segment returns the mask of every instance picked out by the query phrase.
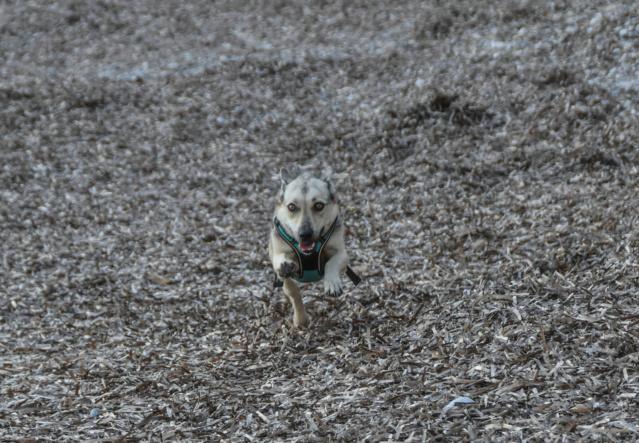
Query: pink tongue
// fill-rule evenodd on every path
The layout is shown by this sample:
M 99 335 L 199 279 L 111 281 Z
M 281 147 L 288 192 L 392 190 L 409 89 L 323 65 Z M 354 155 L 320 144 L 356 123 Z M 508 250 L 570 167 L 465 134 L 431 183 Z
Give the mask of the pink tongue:
M 312 250 L 314 246 L 314 243 L 300 243 L 299 246 L 300 250 L 304 252 L 307 252 Z

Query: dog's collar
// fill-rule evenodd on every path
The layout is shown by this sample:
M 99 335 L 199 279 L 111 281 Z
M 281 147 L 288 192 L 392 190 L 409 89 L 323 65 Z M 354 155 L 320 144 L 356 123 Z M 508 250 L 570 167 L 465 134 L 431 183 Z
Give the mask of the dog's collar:
M 292 236 L 287 233 L 276 216 L 274 219 L 274 225 L 280 237 L 290 245 L 297 255 L 299 267 L 298 274 L 292 278 L 301 282 L 313 282 L 321 280 L 324 274 L 324 267 L 321 258 L 321 253 L 334 231 L 338 220 L 338 216 L 325 234 L 320 234 L 320 240 L 316 243 L 314 251 L 310 254 L 303 253 L 299 248 L 299 242 L 295 240 Z

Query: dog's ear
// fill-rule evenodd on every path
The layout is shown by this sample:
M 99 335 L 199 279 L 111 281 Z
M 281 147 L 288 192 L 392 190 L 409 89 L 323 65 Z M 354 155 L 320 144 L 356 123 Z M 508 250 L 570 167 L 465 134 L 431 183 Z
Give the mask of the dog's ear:
M 330 184 L 332 187 L 331 183 L 331 179 L 333 174 L 333 171 L 331 167 L 329 166 L 327 166 L 321 176 L 321 179 L 326 182 Z
M 293 179 L 293 177 L 286 168 L 281 168 L 280 171 L 280 175 L 282 182 L 282 186 L 284 186 L 290 183 Z
M 292 182 L 294 178 L 289 172 L 286 168 L 281 168 L 280 171 L 281 185 L 277 197 L 278 204 L 281 204 L 285 190 L 286 186 L 291 182 Z
M 321 180 L 323 180 L 327 184 L 330 195 L 331 200 L 336 201 L 336 196 L 334 187 L 331 179 L 333 174 L 333 171 L 331 167 L 326 167 L 323 172 L 321 176 Z

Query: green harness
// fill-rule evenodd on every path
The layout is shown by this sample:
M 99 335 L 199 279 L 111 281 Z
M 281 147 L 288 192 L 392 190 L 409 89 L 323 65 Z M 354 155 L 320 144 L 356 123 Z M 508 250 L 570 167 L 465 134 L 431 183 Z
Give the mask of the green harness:
M 299 247 L 299 243 L 284 230 L 277 218 L 275 218 L 274 223 L 278 233 L 282 239 L 288 243 L 293 249 L 297 255 L 299 267 L 298 274 L 292 278 L 300 282 L 316 282 L 322 279 L 324 275 L 324 264 L 322 263 L 321 256 L 322 251 L 332 234 L 337 223 L 337 218 L 326 233 L 320 236 L 319 240 L 316 244 L 312 253 L 308 254 L 301 251 Z
M 320 281 L 324 275 L 324 263 L 322 263 L 322 252 L 324 247 L 332 235 L 337 224 L 337 217 L 329 229 L 325 234 L 321 235 L 319 240 L 316 244 L 313 252 L 309 254 L 302 252 L 299 248 L 299 243 L 285 231 L 278 219 L 274 218 L 274 225 L 280 237 L 292 247 L 296 254 L 298 259 L 299 269 L 297 275 L 293 276 L 296 281 L 307 283 Z M 361 279 L 351 268 L 347 266 L 346 274 L 356 286 L 360 283 Z M 278 279 L 277 274 L 274 283 L 275 288 L 283 286 L 283 282 Z

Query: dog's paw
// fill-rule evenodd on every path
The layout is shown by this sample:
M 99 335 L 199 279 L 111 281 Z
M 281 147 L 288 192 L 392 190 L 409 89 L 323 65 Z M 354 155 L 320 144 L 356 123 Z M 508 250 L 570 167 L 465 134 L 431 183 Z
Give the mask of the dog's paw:
M 325 293 L 329 296 L 334 297 L 338 297 L 343 293 L 341 279 L 335 279 L 331 280 L 329 279 L 325 279 L 324 284 Z
M 297 274 L 298 270 L 298 265 L 290 260 L 282 262 L 278 271 L 278 274 L 281 279 L 292 278 Z
M 294 316 L 294 324 L 299 328 L 308 328 L 309 325 L 311 320 L 309 315 L 305 313 L 303 314 Z

